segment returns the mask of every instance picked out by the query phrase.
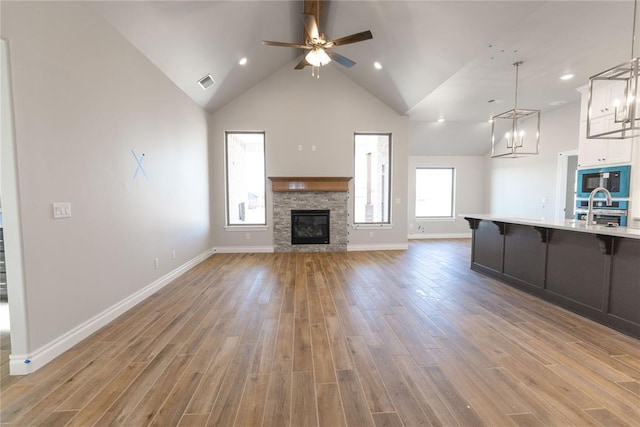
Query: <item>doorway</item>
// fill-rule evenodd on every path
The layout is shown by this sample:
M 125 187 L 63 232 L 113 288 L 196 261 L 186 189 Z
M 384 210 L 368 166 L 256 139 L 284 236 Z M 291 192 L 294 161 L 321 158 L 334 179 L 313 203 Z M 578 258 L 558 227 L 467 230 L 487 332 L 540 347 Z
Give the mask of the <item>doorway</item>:
M 19 209 L 18 182 L 16 150 L 13 115 L 13 107 L 11 93 L 9 57 L 9 48 L 6 40 L 0 38 L 0 119 L 2 123 L 0 135 L 0 197 L 2 201 L 2 222 L 8 303 L 4 306 L 0 320 L 3 325 L 2 329 L 8 329 L 8 333 L 2 332 L 3 341 L 1 346 L 10 345 L 11 351 L 8 362 L 11 375 L 21 375 L 33 371 L 24 360 L 29 352 L 23 270 L 21 224 Z
M 576 191 L 576 176 L 578 164 L 578 150 L 571 150 L 558 153 L 557 179 L 556 194 L 556 211 L 555 215 L 556 219 L 573 219 L 574 215 Z
M 567 173 L 565 203 L 565 219 L 573 219 L 574 215 L 575 201 L 577 188 L 576 185 L 576 180 L 577 174 L 576 174 L 578 163 L 578 155 L 571 155 L 567 157 Z

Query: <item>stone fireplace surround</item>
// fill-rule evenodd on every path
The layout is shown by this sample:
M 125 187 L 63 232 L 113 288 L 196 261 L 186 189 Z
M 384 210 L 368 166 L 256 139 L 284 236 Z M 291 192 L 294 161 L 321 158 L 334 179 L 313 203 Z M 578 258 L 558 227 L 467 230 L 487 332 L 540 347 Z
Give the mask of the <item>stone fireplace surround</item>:
M 268 177 L 272 181 L 273 201 L 273 230 L 274 252 L 347 252 L 348 230 L 348 183 L 351 178 L 347 177 Z M 291 245 L 291 210 L 297 209 L 330 209 L 330 244 L 313 244 Z

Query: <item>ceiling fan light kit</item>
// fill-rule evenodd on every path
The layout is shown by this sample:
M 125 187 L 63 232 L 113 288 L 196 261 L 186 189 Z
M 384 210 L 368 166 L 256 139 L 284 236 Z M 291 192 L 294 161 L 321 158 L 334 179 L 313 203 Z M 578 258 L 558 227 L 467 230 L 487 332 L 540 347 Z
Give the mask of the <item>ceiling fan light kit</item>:
M 619 65 L 593 76 L 589 79 L 588 90 L 587 139 L 625 139 L 640 136 L 640 98 L 638 81 L 640 70 L 640 58 L 635 53 L 636 18 L 638 11 L 638 1 L 634 0 L 633 25 L 631 48 L 631 57 L 630 61 Z M 594 110 L 594 99 L 599 109 L 599 111 Z
M 329 63 L 332 60 L 323 48 L 313 48 L 306 54 L 305 58 L 308 63 L 315 67 L 323 66 Z
M 540 110 L 524 109 L 517 108 L 518 86 L 518 71 L 519 67 L 524 62 L 520 61 L 513 64 L 516 70 L 515 100 L 513 109 L 503 113 L 493 116 L 490 121 L 492 124 L 491 147 L 491 158 L 501 157 L 512 158 L 539 154 L 540 120 Z

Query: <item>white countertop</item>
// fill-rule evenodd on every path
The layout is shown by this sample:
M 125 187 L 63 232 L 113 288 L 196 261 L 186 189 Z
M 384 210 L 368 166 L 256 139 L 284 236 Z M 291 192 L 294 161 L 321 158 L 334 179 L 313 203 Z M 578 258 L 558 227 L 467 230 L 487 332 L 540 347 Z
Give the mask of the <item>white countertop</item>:
M 517 224 L 572 231 L 595 234 L 606 235 L 628 238 L 640 239 L 640 229 L 629 228 L 625 227 L 609 227 L 602 225 L 598 225 L 586 226 L 586 221 L 574 220 L 544 219 L 513 217 L 509 217 L 485 214 L 461 214 L 460 217 Z

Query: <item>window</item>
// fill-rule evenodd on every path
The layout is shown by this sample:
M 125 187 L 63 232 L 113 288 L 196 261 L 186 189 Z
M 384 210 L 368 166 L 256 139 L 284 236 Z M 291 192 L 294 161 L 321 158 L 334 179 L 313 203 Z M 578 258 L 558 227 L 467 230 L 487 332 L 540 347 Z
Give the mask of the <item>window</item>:
M 418 218 L 453 218 L 454 214 L 454 168 L 416 168 L 416 189 L 415 216 Z
M 265 190 L 265 132 L 226 132 L 225 144 L 226 158 L 226 184 L 227 206 L 227 225 L 266 225 Z
M 354 211 L 354 223 L 362 224 L 390 223 L 390 182 L 391 134 L 355 134 Z

